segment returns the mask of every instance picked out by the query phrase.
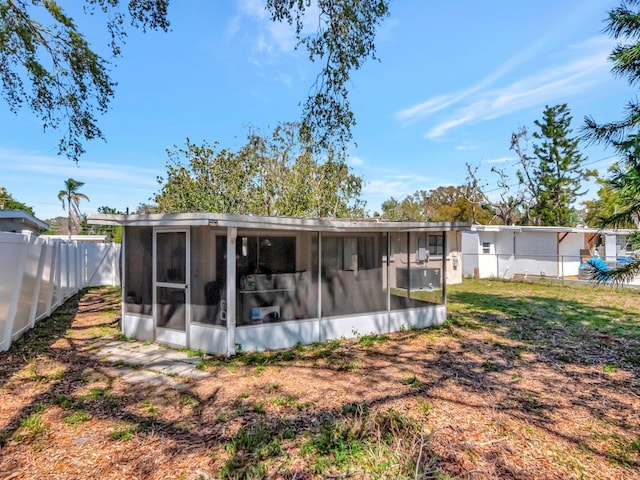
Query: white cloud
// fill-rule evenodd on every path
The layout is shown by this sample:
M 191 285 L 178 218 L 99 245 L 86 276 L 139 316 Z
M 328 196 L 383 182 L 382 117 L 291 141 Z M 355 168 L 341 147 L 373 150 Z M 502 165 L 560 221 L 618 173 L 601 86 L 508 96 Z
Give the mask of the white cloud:
M 126 165 L 101 163 L 83 159 L 77 165 L 66 158 L 46 156 L 35 152 L 25 152 L 0 148 L 0 163 L 4 172 L 27 173 L 31 175 L 46 176 L 57 178 L 76 178 L 86 183 L 90 180 L 122 182 L 131 185 L 137 185 L 146 187 L 157 186 L 156 177 L 164 172 L 157 170 Z
M 371 195 L 382 196 L 386 198 L 394 197 L 397 198 L 402 198 L 416 190 L 411 191 L 410 188 L 406 182 L 395 180 L 389 180 L 375 179 L 370 181 L 367 181 L 363 188 L 363 192 L 365 196 Z
M 504 87 L 480 92 L 474 101 L 458 109 L 447 118 L 429 129 L 425 137 L 432 139 L 442 136 L 453 128 L 483 120 L 494 119 L 521 110 L 561 100 L 587 91 L 603 78 L 599 73 L 608 73 L 609 68 L 608 59 L 611 44 L 600 39 L 592 39 L 569 49 L 589 52 L 564 64 L 552 67 L 530 76 L 516 81 Z
M 227 26 L 227 33 L 229 40 L 241 35 L 251 43 L 251 56 L 250 61 L 254 63 L 270 62 L 281 53 L 289 53 L 295 50 L 297 42 L 295 34 L 295 28 L 286 22 L 273 22 L 266 8 L 266 0 L 237 0 L 236 5 L 238 13 L 229 22 Z
M 438 96 L 418 104 L 399 111 L 393 115 L 405 125 L 414 123 L 421 119 L 447 107 L 457 102 L 467 96 L 467 93 L 463 92 L 461 93 Z
M 419 190 L 427 190 L 434 188 L 443 183 L 443 182 L 437 179 L 420 175 L 397 174 L 397 171 L 386 171 L 383 169 L 376 169 L 375 174 L 377 178 L 366 181 L 363 187 L 363 193 L 365 197 L 373 196 L 380 197 L 387 199 L 392 196 L 396 198 L 403 198 Z
M 546 40 L 542 38 L 530 46 L 492 72 L 475 85 L 457 92 L 443 95 L 439 95 L 433 98 L 399 111 L 394 116 L 405 125 L 415 123 L 421 119 L 439 111 L 463 100 L 473 94 L 489 86 L 532 57 L 541 49 Z
M 350 156 L 348 160 L 348 163 L 353 166 L 363 166 L 365 163 L 365 161 L 361 158 L 357 156 Z
M 542 104 L 546 104 L 588 91 L 596 83 L 605 78 L 610 78 L 608 56 L 612 48 L 612 41 L 605 36 L 597 36 L 580 43 L 570 45 L 558 54 L 555 65 L 532 75 L 519 79 L 499 88 L 488 88 L 499 80 L 540 53 L 544 45 L 552 39 L 544 37 L 524 50 L 474 85 L 456 92 L 441 94 L 396 112 L 394 116 L 403 125 L 415 123 L 444 110 L 449 110 L 456 105 L 460 105 L 455 110 L 429 129 L 425 136 L 431 139 L 441 137 L 453 128 L 483 120 L 494 119 L 518 111 Z
M 475 145 L 458 145 L 454 148 L 459 151 L 475 150 L 481 147 Z

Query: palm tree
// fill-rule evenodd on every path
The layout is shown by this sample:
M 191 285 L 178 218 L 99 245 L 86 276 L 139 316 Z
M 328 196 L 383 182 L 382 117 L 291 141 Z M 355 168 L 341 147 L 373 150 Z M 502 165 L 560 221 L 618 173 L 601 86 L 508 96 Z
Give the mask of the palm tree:
M 58 198 L 62 203 L 63 209 L 68 208 L 68 230 L 69 240 L 71 240 L 72 226 L 72 221 L 76 220 L 76 224 L 80 224 L 80 219 L 82 215 L 79 208 L 80 199 L 90 200 L 85 194 L 77 191 L 85 184 L 72 178 L 70 178 L 65 181 L 65 188 L 58 193 Z

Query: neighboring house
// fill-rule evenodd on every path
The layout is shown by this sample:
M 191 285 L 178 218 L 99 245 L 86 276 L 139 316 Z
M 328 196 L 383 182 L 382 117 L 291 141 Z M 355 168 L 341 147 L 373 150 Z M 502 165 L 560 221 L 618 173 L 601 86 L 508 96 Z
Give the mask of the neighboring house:
M 631 254 L 628 236 L 637 230 L 604 230 L 588 228 L 482 225 L 475 225 L 462 234 L 463 275 L 481 278 L 495 277 L 510 278 L 519 275 L 527 276 L 572 277 L 579 276 L 583 262 L 593 256 L 599 256 L 612 267 Z
M 291 347 L 298 343 L 307 344 L 331 339 L 375 333 L 383 333 L 444 322 L 446 318 L 446 284 L 462 282 L 460 255 L 460 231 L 470 224 L 333 220 L 222 214 L 193 213 L 166 215 L 90 215 L 88 223 L 123 226 L 123 298 L 122 329 L 126 336 L 216 353 L 233 354 L 240 350 L 248 351 Z
M 28 233 L 37 234 L 41 231 L 45 231 L 49 229 L 49 225 L 29 213 L 22 210 L 0 210 L 0 231 L 15 233 Z

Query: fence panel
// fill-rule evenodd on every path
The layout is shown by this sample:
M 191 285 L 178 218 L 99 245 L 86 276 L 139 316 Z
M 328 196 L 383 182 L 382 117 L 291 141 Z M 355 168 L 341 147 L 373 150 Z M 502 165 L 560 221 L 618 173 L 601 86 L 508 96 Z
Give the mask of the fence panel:
M 0 259 L 2 267 L 0 270 L 0 351 L 8 349 L 11 342 L 11 336 L 13 329 L 13 321 L 15 317 L 22 282 L 24 265 L 28 247 L 28 237 L 20 234 L 16 234 L 0 232 Z
M 35 321 L 48 317 L 55 308 L 62 304 L 65 299 L 87 286 L 118 285 L 120 281 L 119 268 L 120 245 L 112 244 L 91 244 L 80 242 L 69 243 L 61 240 L 16 233 L 0 232 L 0 351 L 7 350 L 13 341 L 34 325 Z
M 35 320 L 38 320 L 49 315 L 53 299 L 55 264 L 55 255 L 57 246 L 51 242 L 44 241 L 42 257 L 44 263 L 41 278 L 41 284 L 37 302 L 37 307 Z
M 34 293 L 39 286 L 39 280 L 37 277 L 39 262 L 42 249 L 42 242 L 37 240 L 36 236 L 29 236 L 25 245 L 26 252 L 24 260 L 22 279 L 21 285 L 18 297 L 18 302 L 13 323 L 12 334 L 12 338 L 16 338 L 29 328 L 31 311 L 34 300 Z
M 86 286 L 111 285 L 116 285 L 120 284 L 120 274 L 119 270 L 120 256 L 120 250 L 119 245 L 112 243 L 92 244 L 88 243 L 84 245 L 84 255 L 85 259 L 84 266 L 84 277 Z

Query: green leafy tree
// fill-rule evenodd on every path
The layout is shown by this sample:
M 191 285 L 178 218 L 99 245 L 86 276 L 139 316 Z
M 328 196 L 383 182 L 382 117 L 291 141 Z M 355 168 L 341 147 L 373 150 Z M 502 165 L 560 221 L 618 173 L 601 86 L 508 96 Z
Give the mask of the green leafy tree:
M 151 214 L 160 213 L 157 205 L 153 204 L 144 203 L 140 203 L 137 207 L 133 212 L 133 213 L 138 214 Z
M 441 186 L 431 190 L 424 196 L 424 205 L 427 221 L 440 222 L 487 222 L 490 217 L 485 210 L 478 211 L 473 203 L 469 201 L 468 189 L 464 186 Z
M 57 217 L 44 220 L 50 226 L 49 230 L 44 234 L 48 235 L 64 235 L 68 233 L 68 217 L 59 216 Z
M 246 144 L 236 152 L 206 143 L 195 145 L 188 140 L 185 148 L 168 151 L 169 159 L 166 165 L 166 178 L 157 178 L 161 188 L 154 198 L 160 213 L 194 212 L 204 211 L 208 212 L 313 217 L 343 217 L 362 216 L 364 204 L 359 200 L 363 180 L 352 173 L 345 160 L 342 151 L 328 150 L 321 161 L 309 145 L 299 139 L 297 124 L 281 124 L 268 137 L 253 131 L 248 134 Z
M 395 221 L 427 221 L 421 196 L 427 192 L 422 191 L 418 191 L 413 194 L 407 196 L 401 200 L 391 197 L 382 203 L 381 207 L 382 213 L 379 215 L 386 220 Z
M 74 225 L 79 227 L 83 216 L 80 210 L 80 201 L 83 199 L 89 201 L 88 196 L 78 190 L 85 184 L 72 178 L 70 178 L 65 181 L 65 188 L 58 193 L 58 198 L 62 203 L 63 209 L 68 210 L 67 224 L 68 236 L 70 241 L 73 229 L 72 226 Z
M 102 57 L 58 0 L 0 0 L 0 78 L 2 82 L 2 94 L 11 112 L 17 113 L 22 106 L 26 106 L 41 119 L 44 127 L 60 130 L 63 134 L 59 142 L 59 152 L 77 161 L 84 152 L 85 141 L 105 137 L 98 125 L 97 115 L 105 113 L 114 95 L 114 84 L 109 73 L 110 59 L 119 56 L 127 34 L 126 24 L 145 29 L 169 30 L 168 14 L 169 0 L 81 0 L 84 14 L 104 14 L 111 58 Z M 348 86 L 352 71 L 359 69 L 366 58 L 375 58 L 374 40 L 377 27 L 388 13 L 388 0 L 317 0 L 311 9 L 311 3 L 303 0 L 268 0 L 266 7 L 273 21 L 287 22 L 294 27 L 300 45 L 307 50 L 310 60 L 321 62 L 322 67 L 312 91 L 304 105 L 302 118 L 305 135 L 317 139 L 315 145 L 329 147 L 332 138 L 341 141 L 349 140 L 355 119 L 348 101 Z M 319 12 L 319 18 L 306 23 L 317 25 L 317 30 L 309 32 L 305 28 L 305 17 L 311 12 Z
M 604 144 L 613 148 L 620 155 L 620 160 L 613 166 L 607 187 L 618 197 L 619 208 L 601 221 L 600 226 L 616 228 L 627 225 L 639 225 L 640 213 L 640 103 L 636 100 L 631 100 L 627 105 L 626 114 L 622 120 L 605 123 L 598 123 L 591 116 L 585 119 L 585 135 L 592 141 Z M 612 70 L 615 75 L 626 78 L 631 87 L 637 85 L 640 81 L 640 2 L 636 0 L 625 0 L 617 7 L 609 11 L 606 29 L 611 37 L 619 41 L 609 57 L 614 65 Z M 606 269 L 594 267 L 594 280 L 604 282 L 625 282 L 631 280 L 640 273 L 640 258 L 636 258 L 631 262 L 616 269 Z
M 121 243 L 122 237 L 122 225 L 90 225 L 86 224 L 86 230 L 89 234 L 98 235 L 107 235 L 107 240 L 116 243 Z M 124 213 L 112 207 L 102 206 L 97 209 L 98 213 L 103 214 L 122 214 Z
M 16 200 L 4 187 L 0 187 L 0 210 L 22 210 L 32 215 L 35 215 L 33 208 L 23 203 Z
M 616 214 L 623 209 L 627 201 L 623 196 L 623 192 L 615 188 L 610 179 L 606 178 L 598 178 L 597 182 L 600 186 L 595 199 L 589 200 L 582 202 L 584 206 L 584 221 L 586 225 L 595 227 L 600 226 L 609 218 Z M 630 219 L 628 219 L 620 222 L 618 226 L 624 228 L 638 228 L 638 224 Z M 618 162 L 609 171 L 610 175 L 615 175 L 620 170 Z
M 42 120 L 44 128 L 53 128 L 64 132 L 59 142 L 59 151 L 76 161 L 84 152 L 83 141 L 104 137 L 95 115 L 107 112 L 109 103 L 114 94 L 114 84 L 109 75 L 109 61 L 98 54 L 57 0 L 1 0 L 0 5 L 0 76 L 3 88 L 2 93 L 11 112 L 15 113 L 25 104 Z M 169 28 L 166 17 L 168 0 L 131 0 L 124 2 L 117 0 L 83 0 L 85 12 L 89 14 L 104 13 L 110 40 L 110 48 L 113 56 L 119 55 L 126 33 L 123 27 L 128 23 L 145 28 Z
M 302 0 L 268 0 L 267 7 L 274 21 L 285 21 L 295 26 L 299 46 L 305 47 L 311 60 L 321 62 L 323 67 L 315 82 L 314 89 L 304 104 L 302 123 L 302 133 L 309 138 L 314 138 L 318 145 L 328 149 L 333 142 L 342 143 L 351 139 L 351 128 L 356 122 L 348 100 L 348 85 L 351 80 L 351 72 L 359 69 L 367 58 L 376 58 L 374 41 L 377 27 L 389 13 L 389 0 L 317 0 L 317 8 L 320 13 L 317 32 L 306 33 L 304 21 L 305 14 L 311 6 L 311 2 Z
M 479 209 L 469 199 L 469 191 L 466 185 L 461 186 L 441 186 L 428 191 L 419 190 L 400 201 L 392 197 L 383 203 L 381 216 L 388 220 L 397 221 L 465 222 L 477 223 L 481 221 L 488 222 L 491 218 L 489 211 L 484 209 Z

